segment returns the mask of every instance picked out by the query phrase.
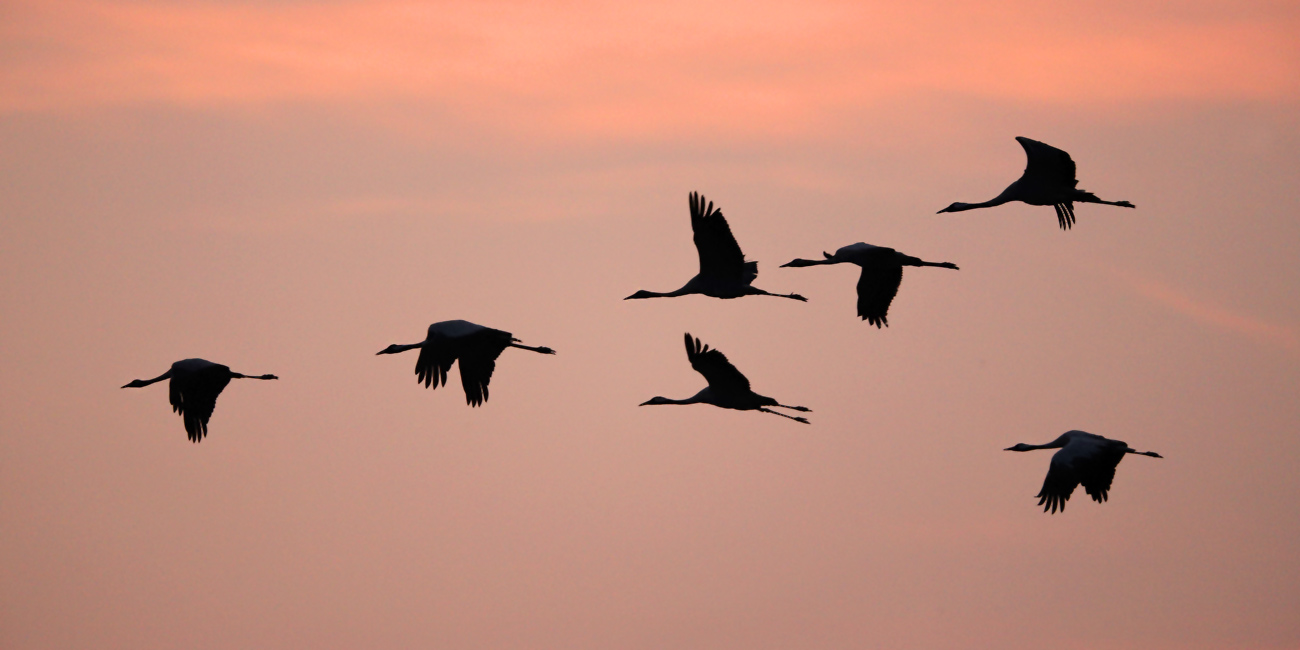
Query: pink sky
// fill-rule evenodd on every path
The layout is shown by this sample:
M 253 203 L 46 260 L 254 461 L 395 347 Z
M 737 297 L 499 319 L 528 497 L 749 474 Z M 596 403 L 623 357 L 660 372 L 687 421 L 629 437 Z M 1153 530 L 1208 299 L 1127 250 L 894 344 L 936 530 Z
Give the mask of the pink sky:
M 1300 200 L 1300 12 L 1290 3 L 609 3 L 9 2 L 0 7 L 0 499 L 0 648 L 1299 648 L 1300 410 Z M 503 354 L 485 407 L 468 409 L 457 389 L 429 392 L 413 382 L 414 355 L 375 357 L 386 344 L 418 341 L 429 323 L 456 317 L 501 328 L 559 355 Z M 621 301 L 636 289 L 673 290 L 695 272 L 686 196 L 697 189 L 721 206 L 765 289 L 808 295 L 808 304 L 766 299 Z M 1125 460 L 1104 506 L 1077 492 L 1064 515 L 1046 516 L 1034 504 L 1051 453 L 1007 454 L 1014 442 L 1040 443 L 1077 427 L 1165 455 Z M 1080 206 L 1075 230 L 1059 232 L 1051 210 L 1020 205 L 936 216 L 949 202 L 988 200 L 1024 169 L 1018 134 L 1070 150 L 1084 188 L 1139 209 Z M 960 265 L 961 271 L 909 269 L 883 332 L 854 318 L 851 268 L 779 269 L 779 264 L 861 240 Z M 652 395 L 687 397 L 703 385 L 680 349 L 685 331 L 724 351 L 762 393 L 812 407 L 811 425 L 703 406 L 636 408 Z M 203 444 L 189 444 L 161 386 L 126 392 L 116 387 L 195 355 L 282 380 L 234 383 L 223 395 Z

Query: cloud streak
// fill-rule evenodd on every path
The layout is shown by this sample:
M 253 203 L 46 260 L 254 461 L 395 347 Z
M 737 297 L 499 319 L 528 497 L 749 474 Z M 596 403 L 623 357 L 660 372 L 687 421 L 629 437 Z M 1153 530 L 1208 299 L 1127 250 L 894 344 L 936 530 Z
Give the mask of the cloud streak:
M 1129 285 L 1138 294 L 1173 310 L 1195 321 L 1227 331 L 1245 335 L 1256 340 L 1282 348 L 1293 356 L 1300 357 L 1300 336 L 1294 328 L 1270 322 L 1250 315 L 1242 314 L 1212 303 L 1194 298 L 1175 288 L 1158 281 L 1144 278 L 1129 278 Z

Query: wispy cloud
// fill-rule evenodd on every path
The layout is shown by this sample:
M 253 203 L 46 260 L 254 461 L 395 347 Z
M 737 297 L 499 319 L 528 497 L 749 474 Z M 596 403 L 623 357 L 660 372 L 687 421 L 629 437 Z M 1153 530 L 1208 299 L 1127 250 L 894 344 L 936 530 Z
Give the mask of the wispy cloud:
M 1290 327 L 1238 312 L 1202 299 L 1195 298 L 1176 288 L 1156 280 L 1129 275 L 1126 279 L 1130 287 L 1137 293 L 1196 321 L 1228 331 L 1244 335 L 1262 342 L 1279 347 L 1293 355 L 1300 356 L 1300 335 L 1294 327 Z
M 163 104 L 203 108 L 313 102 L 372 104 L 414 102 L 498 126 L 589 133 L 814 130 L 831 118 L 888 100 L 931 92 L 1001 100 L 1076 104 L 1134 102 L 1174 98 L 1292 100 L 1300 95 L 1299 21 L 1289 13 L 1200 18 L 1136 11 L 1119 2 L 1100 13 L 1094 3 L 1046 8 L 1030 2 L 888 4 L 747 2 L 566 3 L 560 6 L 510 2 L 260 4 L 107 2 L 96 0 L 10 2 L 0 13 L 0 112 L 88 110 L 100 107 Z

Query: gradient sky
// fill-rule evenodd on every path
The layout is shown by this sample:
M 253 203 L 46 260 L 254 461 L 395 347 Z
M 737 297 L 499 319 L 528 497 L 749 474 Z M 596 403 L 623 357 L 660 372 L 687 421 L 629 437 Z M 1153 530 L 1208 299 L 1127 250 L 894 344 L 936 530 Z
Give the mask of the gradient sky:
M 1294 2 L 658 3 L 62 2 L 0 2 L 0 648 L 700 648 L 1300 648 L 1300 300 L 1300 10 Z M 483 409 L 467 408 L 454 371 L 449 391 L 416 386 L 413 354 L 376 358 L 383 346 L 420 340 L 428 323 L 459 317 L 503 329 L 558 356 L 505 352 Z M 811 299 L 621 301 L 637 289 L 674 290 L 696 271 L 686 202 L 695 189 L 720 205 L 765 288 Z M 1051 452 L 1004 453 L 1015 442 L 1041 443 L 1077 427 L 1166 455 L 1125 460 L 1104 506 L 1077 492 L 1064 515 L 1046 516 L 1034 504 Z M 1139 208 L 1080 205 L 1075 230 L 1060 232 L 1051 209 L 1020 205 L 936 216 L 949 202 L 988 200 L 1023 170 L 1019 134 L 1071 151 L 1083 188 Z M 778 269 L 779 264 L 862 240 L 962 268 L 909 270 L 883 332 L 854 317 L 855 268 Z M 636 407 L 651 396 L 687 397 L 703 385 L 681 349 L 685 331 L 724 351 L 762 393 L 812 408 L 812 425 L 706 407 Z M 222 396 L 204 443 L 189 444 L 161 386 L 126 392 L 117 387 L 195 355 L 280 382 L 234 382 Z

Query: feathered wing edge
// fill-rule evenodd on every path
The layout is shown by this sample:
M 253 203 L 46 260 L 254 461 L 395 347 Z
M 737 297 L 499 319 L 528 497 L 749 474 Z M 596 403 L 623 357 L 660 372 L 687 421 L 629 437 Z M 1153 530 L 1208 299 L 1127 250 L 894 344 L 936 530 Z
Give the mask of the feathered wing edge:
M 169 399 L 174 411 L 182 416 L 188 439 L 192 442 L 198 443 L 208 434 L 208 424 L 215 409 L 216 400 L 230 381 L 229 369 L 223 366 L 215 365 L 221 372 L 211 372 L 194 375 L 180 382 L 173 378 L 169 383 Z
M 887 313 L 898 291 L 902 279 L 903 271 L 901 266 L 872 269 L 863 266 L 857 286 L 857 310 L 860 318 L 879 328 L 888 326 Z
M 757 262 L 745 262 L 743 251 L 739 246 L 724 215 L 700 194 L 692 191 L 690 199 L 693 240 L 697 250 L 701 275 L 713 277 L 726 281 L 733 281 L 749 284 L 757 277 Z
M 694 369 L 704 377 L 712 390 L 721 392 L 746 391 L 750 389 L 750 382 L 727 358 L 723 353 L 710 347 L 687 333 L 685 339 L 688 359 Z

